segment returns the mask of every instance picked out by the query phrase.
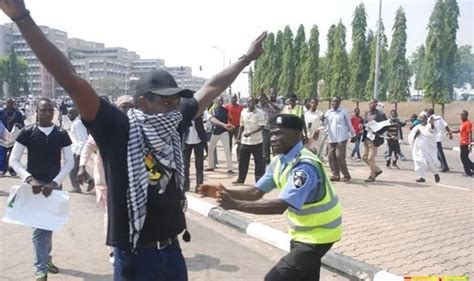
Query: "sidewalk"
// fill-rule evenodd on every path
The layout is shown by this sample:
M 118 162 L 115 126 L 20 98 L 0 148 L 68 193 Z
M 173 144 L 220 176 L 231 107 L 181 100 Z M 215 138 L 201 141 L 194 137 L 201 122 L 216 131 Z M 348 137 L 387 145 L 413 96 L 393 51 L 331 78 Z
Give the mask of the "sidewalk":
M 400 276 L 413 275 L 445 275 L 458 276 L 463 275 L 472 276 L 474 272 L 473 265 L 474 237 L 472 229 L 474 223 L 472 178 L 466 178 L 462 183 L 455 183 L 460 179 L 459 174 L 442 174 L 442 182 L 436 185 L 430 177 L 427 183 L 415 183 L 413 170 L 409 167 L 399 170 L 384 169 L 384 173 L 373 184 L 368 184 L 363 181 L 368 175 L 368 168 L 362 162 L 353 162 L 348 158 L 348 163 L 353 179 L 350 183 L 334 183 L 343 209 L 343 239 L 333 247 L 331 255 L 341 261 L 338 267 L 351 271 L 357 268 L 359 272 L 351 272 L 360 278 L 371 274 L 374 270 L 381 269 Z M 284 215 L 259 216 L 235 211 L 224 212 L 220 209 L 208 215 L 249 233 L 248 225 L 254 223 L 262 224 L 270 228 L 267 237 L 261 238 L 284 248 L 286 236 L 286 221 Z M 228 176 L 222 168 L 215 171 L 205 173 L 205 182 L 220 182 L 227 187 L 232 187 L 233 177 Z M 201 208 L 201 213 L 215 206 L 214 200 L 207 198 L 202 199 L 191 194 L 195 208 Z M 247 183 L 253 183 L 253 165 L 250 165 Z M 269 199 L 277 197 L 278 192 L 274 191 L 264 197 Z M 191 187 L 195 178 L 194 171 L 191 171 Z M 411 162 L 401 162 L 402 168 Z M 382 168 L 382 159 L 378 158 L 379 162 Z M 220 151 L 220 159 L 225 159 Z M 267 228 L 261 227 L 260 232 Z

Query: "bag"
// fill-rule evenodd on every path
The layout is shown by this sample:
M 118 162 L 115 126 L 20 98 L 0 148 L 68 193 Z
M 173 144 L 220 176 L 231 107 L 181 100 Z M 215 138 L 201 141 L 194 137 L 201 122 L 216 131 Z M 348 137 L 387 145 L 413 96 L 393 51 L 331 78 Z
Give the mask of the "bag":
M 377 147 L 381 146 L 384 142 L 384 138 L 381 137 L 377 135 L 375 135 L 375 137 L 373 141 L 373 144 Z
M 62 228 L 67 221 L 68 217 L 69 196 L 66 191 L 57 190 L 53 190 L 50 196 L 46 198 L 42 193 L 34 195 L 30 185 L 24 183 L 19 186 L 14 186 L 10 189 L 10 193 L 2 219 L 3 222 L 48 230 L 56 231 Z

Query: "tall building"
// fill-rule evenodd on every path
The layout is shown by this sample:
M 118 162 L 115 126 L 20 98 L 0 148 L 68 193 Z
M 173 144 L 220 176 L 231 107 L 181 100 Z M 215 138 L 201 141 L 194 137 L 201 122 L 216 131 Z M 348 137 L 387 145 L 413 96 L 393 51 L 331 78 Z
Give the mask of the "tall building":
M 106 47 L 104 43 L 89 41 L 77 38 L 68 38 L 66 32 L 41 25 L 41 29 L 49 40 L 61 50 L 70 60 L 78 75 L 89 81 L 97 92 L 102 95 L 120 95 L 133 93 L 136 82 L 144 73 L 157 69 L 166 68 L 175 78 L 180 87 L 196 90 L 200 89 L 204 83 L 206 79 L 192 76 L 192 68 L 187 66 L 173 67 L 166 67 L 164 59 L 140 59 L 139 55 L 122 47 Z M 28 74 L 25 79 L 28 84 L 30 93 L 36 96 L 43 96 L 53 98 L 61 96 L 66 94 L 45 68 L 41 64 L 27 44 L 15 24 L 0 25 L 0 55 L 7 56 L 12 46 L 18 57 L 25 59 L 28 65 Z
M 190 89 L 196 91 L 200 89 L 204 84 L 206 80 L 206 79 L 198 77 L 193 76 L 192 73 L 192 68 L 187 66 L 179 66 L 175 67 L 165 67 L 175 79 L 179 87 L 184 88 Z

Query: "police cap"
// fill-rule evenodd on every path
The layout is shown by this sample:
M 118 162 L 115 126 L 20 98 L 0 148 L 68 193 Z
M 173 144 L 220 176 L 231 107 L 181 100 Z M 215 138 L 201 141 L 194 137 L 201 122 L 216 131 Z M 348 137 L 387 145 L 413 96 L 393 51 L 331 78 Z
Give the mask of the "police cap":
M 291 114 L 279 114 L 274 117 L 271 121 L 271 126 L 273 127 L 277 127 L 294 130 L 302 131 L 304 125 L 303 120 L 299 117 L 295 115 Z

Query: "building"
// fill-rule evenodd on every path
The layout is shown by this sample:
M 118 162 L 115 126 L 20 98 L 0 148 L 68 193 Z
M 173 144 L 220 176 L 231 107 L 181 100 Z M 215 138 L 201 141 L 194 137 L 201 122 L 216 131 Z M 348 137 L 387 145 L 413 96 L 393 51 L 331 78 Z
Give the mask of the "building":
M 177 67 L 165 67 L 166 70 L 170 72 L 175 79 L 179 87 L 184 88 L 190 89 L 196 91 L 200 89 L 204 84 L 206 80 L 206 79 L 198 77 L 192 76 L 192 68 L 188 66 L 179 66 Z

